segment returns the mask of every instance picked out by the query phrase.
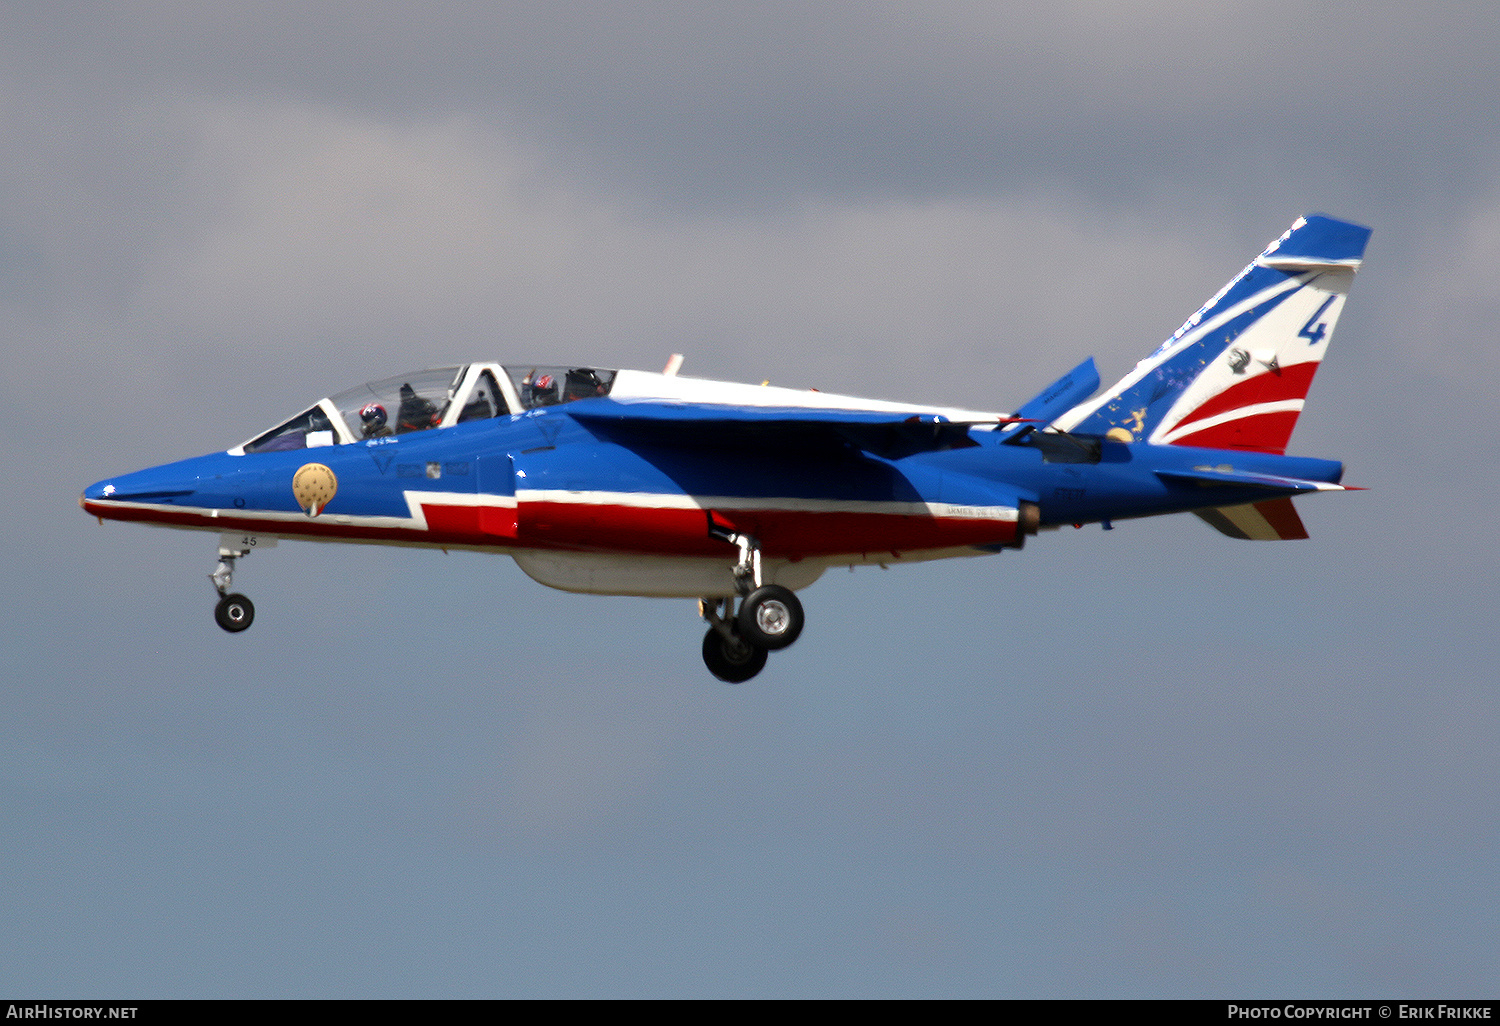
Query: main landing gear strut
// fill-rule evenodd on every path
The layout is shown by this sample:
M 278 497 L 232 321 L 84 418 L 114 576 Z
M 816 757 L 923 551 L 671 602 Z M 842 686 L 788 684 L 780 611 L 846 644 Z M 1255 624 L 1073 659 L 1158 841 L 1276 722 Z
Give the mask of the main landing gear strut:
M 214 612 L 216 622 L 224 631 L 236 633 L 246 630 L 253 623 L 255 612 L 253 603 L 244 595 L 230 592 L 236 559 L 247 555 L 254 545 L 254 540 L 236 540 L 231 536 L 222 536 L 219 549 L 219 561 L 215 570 L 209 577 L 220 597 Z
M 801 603 L 790 589 L 763 581 L 760 545 L 753 537 L 715 527 L 710 531 L 713 536 L 737 546 L 740 557 L 733 570 L 737 596 L 704 598 L 699 603 L 700 614 L 710 625 L 703 643 L 703 661 L 714 676 L 728 683 L 741 683 L 754 677 L 764 668 L 769 652 L 789 647 L 799 637 L 804 624 L 804 615 Z

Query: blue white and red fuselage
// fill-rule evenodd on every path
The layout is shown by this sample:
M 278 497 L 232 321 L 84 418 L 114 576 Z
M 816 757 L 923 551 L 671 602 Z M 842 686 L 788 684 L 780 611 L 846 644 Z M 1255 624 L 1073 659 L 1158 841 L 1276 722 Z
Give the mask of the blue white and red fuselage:
M 855 399 L 851 397 L 621 371 L 607 395 L 342 444 L 253 452 L 243 446 L 98 482 L 84 493 L 83 507 L 98 517 L 217 532 L 312 540 L 474 549 L 508 554 L 542 584 L 583 592 L 694 597 L 733 594 L 732 551 L 710 528 L 715 525 L 759 540 L 769 580 L 800 589 L 831 566 L 984 554 L 1019 545 L 1038 528 L 1250 502 L 1268 498 L 1267 485 L 1173 481 L 1154 472 L 1222 466 L 1223 452 L 1095 440 L 1096 458 L 1070 457 L 1068 441 L 1017 445 L 1002 415 Z M 1334 483 L 1342 472 L 1338 463 L 1241 452 L 1233 454 L 1235 471 Z M 313 461 L 330 469 L 337 480 L 337 495 L 313 516 L 300 507 L 291 483 L 299 470 Z M 874 439 L 883 428 L 895 434 L 946 431 L 951 437 L 934 449 L 902 442 L 860 448 L 862 431 Z M 483 368 L 507 383 L 494 364 L 460 369 L 460 390 Z

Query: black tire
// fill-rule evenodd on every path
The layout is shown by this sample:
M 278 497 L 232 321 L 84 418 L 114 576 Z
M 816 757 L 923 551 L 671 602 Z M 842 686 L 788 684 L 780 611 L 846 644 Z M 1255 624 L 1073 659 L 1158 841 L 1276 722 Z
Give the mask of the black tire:
M 216 606 L 214 614 L 217 623 L 225 632 L 236 633 L 246 630 L 253 623 L 255 612 L 253 604 L 247 597 L 241 594 L 229 594 L 221 599 Z
M 800 601 L 790 589 L 776 585 L 766 585 L 752 592 L 742 603 L 737 618 L 740 634 L 755 646 L 774 651 L 788 647 L 799 637 L 804 625 L 804 613 Z
M 706 666 L 713 675 L 724 682 L 736 684 L 750 680 L 764 668 L 768 657 L 767 651 L 737 636 L 732 641 L 724 637 L 716 628 L 710 627 L 703 641 L 703 658 Z

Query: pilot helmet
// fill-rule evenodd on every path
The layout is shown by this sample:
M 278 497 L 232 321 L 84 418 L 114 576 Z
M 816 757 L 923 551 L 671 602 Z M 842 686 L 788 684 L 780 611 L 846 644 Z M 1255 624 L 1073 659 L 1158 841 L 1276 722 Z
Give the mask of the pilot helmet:
M 363 407 L 359 413 L 363 428 L 366 433 L 373 431 L 385 426 L 387 422 L 387 414 L 385 408 L 377 403 L 370 403 Z

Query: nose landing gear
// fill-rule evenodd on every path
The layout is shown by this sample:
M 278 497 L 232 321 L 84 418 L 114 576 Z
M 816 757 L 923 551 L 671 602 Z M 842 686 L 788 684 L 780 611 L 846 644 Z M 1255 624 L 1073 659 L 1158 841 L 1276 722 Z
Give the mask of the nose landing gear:
M 219 562 L 209 577 L 220 597 L 214 611 L 215 622 L 226 632 L 239 633 L 250 627 L 254 620 L 255 612 L 253 603 L 244 595 L 230 592 L 236 560 L 256 548 L 274 547 L 277 539 L 246 535 L 220 535 Z

